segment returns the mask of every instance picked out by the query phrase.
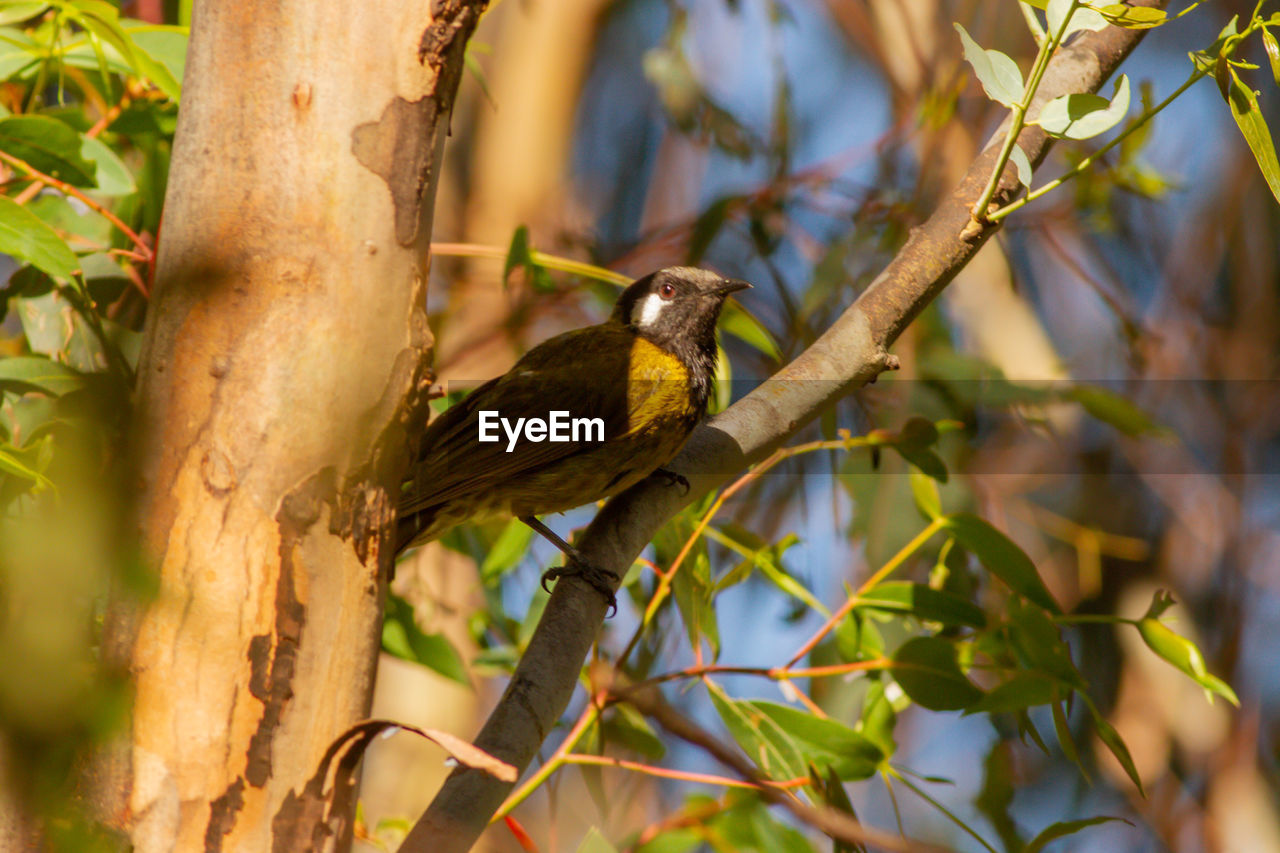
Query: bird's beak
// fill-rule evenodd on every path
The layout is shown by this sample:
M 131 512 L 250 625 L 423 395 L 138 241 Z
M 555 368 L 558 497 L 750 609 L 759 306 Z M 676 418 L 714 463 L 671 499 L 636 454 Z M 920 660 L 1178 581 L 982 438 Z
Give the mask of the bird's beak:
M 709 295 L 726 295 L 739 291 L 752 288 L 751 284 L 743 280 L 735 279 L 723 279 L 721 283 L 708 292 Z

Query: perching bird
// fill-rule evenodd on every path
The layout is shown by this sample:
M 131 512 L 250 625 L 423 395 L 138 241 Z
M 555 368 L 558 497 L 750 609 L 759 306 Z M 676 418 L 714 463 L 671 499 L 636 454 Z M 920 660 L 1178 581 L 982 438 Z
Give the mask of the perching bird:
M 608 322 L 557 335 L 529 351 L 506 374 L 486 382 L 434 420 L 425 431 L 403 487 L 399 508 L 397 552 L 435 538 L 457 523 L 499 515 L 514 515 L 554 542 L 579 567 L 548 572 L 544 580 L 579 571 L 612 600 L 612 591 L 574 551 L 535 517 L 566 510 L 612 496 L 653 474 L 674 457 L 705 413 L 716 365 L 715 326 L 726 296 L 751 285 L 696 268 L 672 266 L 639 279 L 623 291 Z M 521 431 L 517 419 L 550 421 L 558 411 L 567 441 L 553 441 L 547 430 Z M 574 441 L 568 424 L 579 419 L 601 419 L 604 441 L 583 422 Z

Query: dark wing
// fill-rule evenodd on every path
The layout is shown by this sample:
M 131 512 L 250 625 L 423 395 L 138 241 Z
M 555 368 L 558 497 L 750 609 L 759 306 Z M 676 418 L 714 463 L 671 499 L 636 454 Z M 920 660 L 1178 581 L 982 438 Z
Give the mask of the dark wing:
M 619 324 L 604 324 L 555 336 L 527 353 L 508 373 L 481 386 L 434 421 L 425 432 L 400 509 L 401 516 L 485 490 L 505 480 L 525 475 L 599 445 L 599 442 L 530 442 L 521 435 L 512 451 L 507 453 L 508 437 L 500 426 L 497 431 L 500 441 L 488 443 L 479 442 L 480 412 L 490 410 L 513 424 L 520 418 L 548 419 L 552 410 L 567 411 L 570 418 L 602 418 L 606 440 L 621 435 L 628 427 L 628 368 L 633 335 Z

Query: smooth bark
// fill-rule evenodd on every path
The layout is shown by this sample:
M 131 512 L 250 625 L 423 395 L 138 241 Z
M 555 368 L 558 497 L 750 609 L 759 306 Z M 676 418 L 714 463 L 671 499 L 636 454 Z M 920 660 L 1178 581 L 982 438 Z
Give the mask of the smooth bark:
M 130 633 L 136 694 L 129 762 L 115 791 L 136 850 L 298 850 L 343 848 L 350 841 L 352 800 L 342 783 L 317 770 L 329 746 L 369 709 L 391 553 L 389 534 L 414 411 L 421 412 L 432 340 L 425 317 L 427 250 L 440 152 L 468 38 L 484 2 L 410 3 L 374 0 L 355 6 L 333 0 L 288 1 L 271 4 L 197 2 L 161 238 L 155 297 L 149 313 L 136 408 L 138 513 L 144 555 L 160 572 L 160 591 Z

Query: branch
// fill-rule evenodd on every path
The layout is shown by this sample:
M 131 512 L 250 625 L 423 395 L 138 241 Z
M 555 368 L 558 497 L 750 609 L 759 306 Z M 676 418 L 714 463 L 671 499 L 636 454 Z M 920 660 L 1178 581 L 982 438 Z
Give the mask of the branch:
M 691 485 L 688 491 L 650 479 L 608 501 L 576 545 L 588 561 L 622 575 L 661 527 L 685 506 L 766 457 L 827 408 L 896 363 L 886 350 L 995 232 L 999 224 L 971 225 L 969 207 L 980 197 L 992 171 L 1004 133 L 1001 128 L 971 166 L 957 188 L 944 199 L 930 219 L 912 231 L 905 245 L 884 271 L 813 345 L 755 390 L 695 431 L 677 459 L 666 467 L 683 475 Z M 605 616 L 605 602 L 593 588 L 571 577 L 558 583 L 540 622 L 504 694 L 475 741 L 477 747 L 523 770 L 569 703 L 584 660 Z M 453 773 L 404 841 L 401 851 L 468 851 L 512 787 L 477 771 L 460 768 Z M 1055 54 L 1044 76 L 1030 114 L 1038 114 L 1038 104 L 1067 93 L 1096 91 L 1140 41 L 1145 31 L 1110 28 L 1084 35 Z M 1025 128 L 1017 141 L 1034 164 L 1043 160 L 1051 140 L 1037 125 Z M 993 201 L 1006 204 L 1018 191 L 1015 168 L 1008 165 Z M 1164 0 L 1136 0 L 1132 5 L 1162 6 Z

